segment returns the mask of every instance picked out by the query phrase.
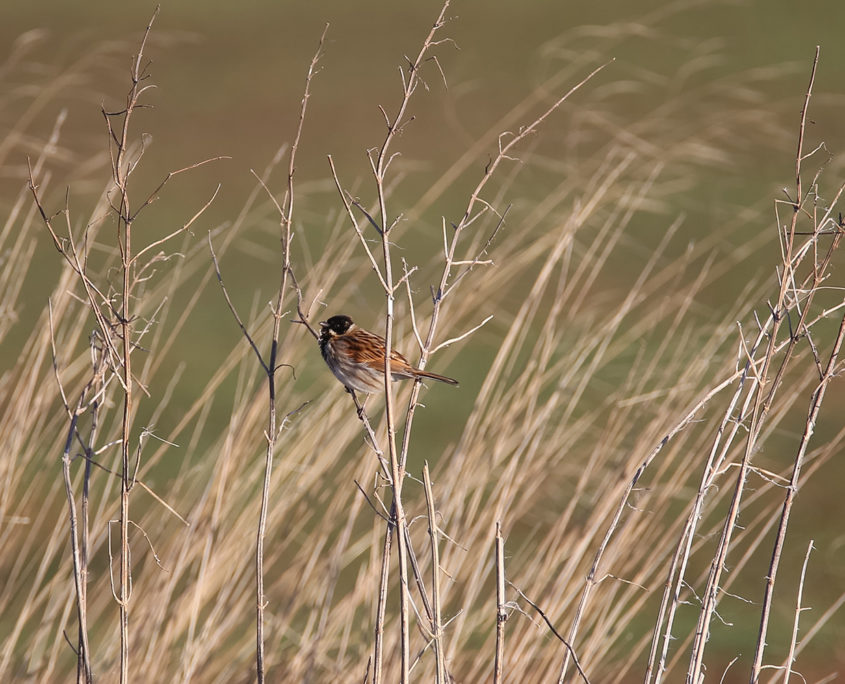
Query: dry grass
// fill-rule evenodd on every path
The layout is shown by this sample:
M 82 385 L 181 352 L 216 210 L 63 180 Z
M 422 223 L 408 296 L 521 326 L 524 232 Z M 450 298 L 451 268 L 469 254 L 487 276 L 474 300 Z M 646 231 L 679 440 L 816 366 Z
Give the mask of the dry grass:
M 480 196 L 487 209 L 462 229 L 449 279 L 458 286 L 443 304 L 431 348 L 494 315 L 488 325 L 433 355 L 429 368 L 461 378 L 462 388 L 426 387 L 409 446 L 402 498 L 409 534 L 410 680 L 435 681 L 438 651 L 455 681 L 489 681 L 495 673 L 497 610 L 508 614 L 499 643 L 504 681 L 679 681 L 701 655 L 710 679 L 749 679 L 774 541 L 800 481 L 824 477 L 845 436 L 837 420 L 821 440 L 802 441 L 831 378 L 842 368 L 833 351 L 841 340 L 842 285 L 828 258 L 839 240 L 838 187 L 826 187 L 808 143 L 799 157 L 800 186 L 776 204 L 777 226 L 763 206 L 736 213 L 717 230 L 688 245 L 677 203 L 696 172 L 727 163 L 731 126 L 742 116 L 781 140 L 785 134 L 754 94 L 756 72 L 694 90 L 705 110 L 697 123 L 674 116 L 683 103 L 673 96 L 627 120 L 613 105 L 618 94 L 642 85 L 604 72 L 553 115 L 568 120 L 560 137 L 543 127 L 509 156 Z M 184 375 L 172 371 L 199 341 L 183 339 L 187 321 L 215 276 L 206 242 L 186 234 L 175 258 L 156 255 L 133 292 L 136 396 L 149 387 L 132 416 L 129 450 L 141 450 L 129 527 L 132 579 L 128 626 L 129 678 L 136 681 L 246 682 L 255 678 L 255 549 L 268 421 L 266 382 L 246 341 L 229 350 L 176 426 L 165 435 L 155 431 Z M 119 361 L 92 371 L 93 319 L 78 272 L 56 259 L 50 301 L 0 383 L 0 615 L 0 680 L 67 681 L 76 669 L 77 603 L 69 541 L 68 504 L 59 464 L 68 433 L 70 488 L 80 513 L 87 447 L 92 461 L 87 517 L 87 619 L 92 671 L 101 681 L 116 681 L 120 668 L 117 612 L 108 571 L 117 572 L 123 389 Z M 385 529 L 397 469 L 383 468 L 367 443 L 350 397 L 331 378 L 297 315 L 296 289 L 284 289 L 278 318 L 258 304 L 241 317 L 262 350 L 277 331 L 280 364 L 276 377 L 278 436 L 268 501 L 263 569 L 263 659 L 268 681 L 363 681 L 371 665 Z M 239 215 L 211 235 L 224 274 L 234 241 L 256 239 L 249 228 L 271 221 L 295 231 L 289 259 L 307 309 L 316 317 L 344 310 L 376 276 L 337 195 L 302 192 L 273 172 L 287 161 L 285 148 L 270 163 Z M 557 53 L 566 63 L 427 189 L 390 236 L 400 247 L 431 225 L 439 232 L 438 199 L 458 177 L 475 187 L 502 131 L 529 124 L 604 59 L 601 41 L 593 40 L 595 52 Z M 812 603 L 813 555 L 797 586 L 777 585 L 764 664 L 782 666 L 793 653 L 798 673 L 810 634 L 834 618 L 835 610 L 795 611 Z M 8 329 L 37 239 L 48 240 L 23 177 L 17 194 L 3 201 L 2 335 Z M 402 252 L 412 268 L 411 288 L 395 290 L 393 345 L 417 361 L 408 292 L 419 329 L 426 332 L 434 310 L 429 288 L 444 267 L 438 239 Z M 120 265 L 106 171 L 101 199 L 86 217 L 68 211 L 66 227 L 86 256 L 85 278 L 109 287 Z M 39 147 L 8 140 L 8 155 L 27 153 L 48 216 L 65 202 L 50 173 L 61 137 L 61 121 Z M 393 551 L 384 637 L 383 681 L 399 680 L 401 639 L 396 563 Z M 388 174 L 355 192 L 373 217 L 396 195 L 399 177 Z M 309 207 L 327 205 L 325 239 L 302 235 L 288 198 Z M 466 416 L 445 450 L 430 450 L 428 414 Z M 752 270 L 753 255 L 782 253 L 715 306 L 710 303 L 725 277 Z M 781 566 L 801 570 L 809 538 L 788 536 Z M 388 455 L 383 400 L 370 399 L 367 410 L 376 438 Z M 503 528 L 506 602 L 497 607 L 496 524 Z M 410 395 L 420 388 L 394 389 L 399 438 Z M 72 408 L 95 375 L 104 389 L 84 397 L 73 426 L 63 403 Z M 438 619 L 427 619 L 413 566 L 423 582 Z M 362 234 L 383 242 L 353 205 Z M 285 264 L 276 235 L 262 247 Z M 711 640 L 694 641 L 698 619 L 712 631 Z M 445 217 L 447 241 L 453 239 L 460 217 Z M 708 113 L 730 105 L 734 119 L 713 119 Z M 431 501 L 422 482 L 424 462 L 431 467 Z M 764 669 L 762 676 L 790 680 L 786 669 Z M 233 329 L 222 297 L 215 296 L 220 318 Z M 425 78 L 440 78 L 434 63 L 426 62 Z M 800 617 L 802 640 L 793 638 L 793 619 Z M 431 552 L 432 529 L 439 531 L 437 554 Z M 441 621 L 442 643 L 430 648 Z M 679 79 L 696 69 L 693 58 Z

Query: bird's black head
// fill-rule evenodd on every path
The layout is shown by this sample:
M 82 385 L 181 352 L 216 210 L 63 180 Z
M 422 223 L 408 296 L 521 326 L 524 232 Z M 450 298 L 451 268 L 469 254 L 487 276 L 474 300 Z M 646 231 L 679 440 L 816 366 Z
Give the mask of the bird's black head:
M 332 336 L 345 334 L 354 324 L 351 318 L 345 315 L 335 315 L 320 323 L 323 334 Z

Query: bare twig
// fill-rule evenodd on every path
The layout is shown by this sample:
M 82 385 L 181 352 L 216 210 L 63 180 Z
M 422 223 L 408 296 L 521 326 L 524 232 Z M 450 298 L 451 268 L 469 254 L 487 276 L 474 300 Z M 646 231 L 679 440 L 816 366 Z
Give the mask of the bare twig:
M 792 672 L 792 665 L 795 659 L 795 652 L 798 635 L 800 615 L 806 608 L 802 607 L 802 601 L 806 572 L 811 552 L 814 547 L 814 542 L 810 539 L 803 563 L 799 581 L 796 602 L 796 607 L 792 634 L 789 651 L 786 661 L 783 680 L 784 684 L 789 684 L 790 676 Z
M 438 532 L 435 509 L 428 463 L 426 462 L 423 468 L 423 476 L 427 507 L 428 527 L 431 547 L 432 597 L 433 618 L 431 626 L 433 635 L 433 645 L 436 663 L 436 675 L 435 680 L 436 684 L 449 684 L 446 676 L 442 621 L 441 617 L 440 584 L 440 566 L 438 540 Z
M 129 220 L 134 220 L 145 208 L 157 200 L 160 193 L 169 180 L 175 176 L 195 169 L 206 164 L 225 159 L 231 159 L 231 157 L 224 155 L 220 155 L 190 165 L 181 169 L 169 172 L 161 182 L 131 216 Z M 135 261 L 139 257 L 146 251 L 178 234 L 189 227 L 192 222 L 205 210 L 210 203 L 209 202 L 186 224 L 180 229 L 168 236 L 151 244 L 136 254 Z M 216 195 L 219 190 L 219 185 L 214 194 Z
M 489 315 L 480 323 L 462 334 L 451 338 L 439 344 L 432 349 L 430 353 L 433 353 L 439 350 L 464 339 L 471 335 L 489 322 L 493 317 L 493 315 Z
M 209 232 L 207 239 L 218 283 L 220 286 L 230 312 L 238 325 L 242 334 L 249 344 L 264 372 L 270 374 L 270 369 L 268 365 L 264 360 L 262 353 L 253 339 L 239 315 L 230 297 L 221 273 L 219 265 L 212 241 L 211 233 Z
M 132 260 L 133 263 L 138 261 L 141 256 L 155 248 L 162 245 L 177 236 L 188 230 L 193 223 L 207 210 L 214 201 L 221 187 L 219 183 L 214 192 L 209 200 L 186 222 L 178 229 L 173 231 L 164 237 L 151 243 L 136 253 Z M 196 167 L 188 167 L 185 171 Z M 218 157 L 217 159 L 221 159 L 225 157 Z
M 312 79 L 321 56 L 328 25 L 326 25 L 307 72 L 296 133 L 290 150 L 286 194 L 280 215 L 282 247 L 281 279 L 275 304 L 271 312 L 273 320 L 272 334 L 267 362 L 262 364 L 267 375 L 268 391 L 268 424 L 266 435 L 265 463 L 261 503 L 256 540 L 255 566 L 256 580 L 256 670 L 259 684 L 263 684 L 265 677 L 264 628 L 264 612 L 266 601 L 264 594 L 264 545 L 273 461 L 277 434 L 276 382 L 277 358 L 279 352 L 280 328 L 283 312 L 283 304 L 292 274 L 290 251 L 292 238 L 292 227 L 294 203 L 294 177 L 296 166 L 296 157 L 305 121 Z M 300 296 L 298 285 L 294 279 L 298 300 Z
M 334 182 L 347 213 L 364 250 L 383 288 L 387 290 L 388 288 L 376 258 L 372 252 L 365 236 L 354 214 L 351 209 L 351 204 L 341 186 L 332 157 L 329 154 L 328 159 Z
M 805 121 L 814 82 L 819 51 L 817 47 L 802 111 L 796 162 L 796 177 L 797 195 L 791 223 L 784 238 L 783 257 L 783 271 L 779 278 L 779 292 L 773 312 L 771 330 L 759 375 L 759 380 L 751 415 L 751 420 L 740 469 L 736 477 L 735 486 L 729 510 L 726 517 L 716 555 L 713 559 L 693 644 L 687 678 L 696 683 L 701 675 L 705 646 L 708 640 L 710 622 L 715 611 L 718 593 L 725 562 L 735 527 L 751 461 L 762 426 L 766 419 L 786 368 L 791 358 L 797 339 L 791 335 L 778 367 L 769 385 L 769 371 L 774 360 L 778 331 L 786 313 L 786 301 L 790 280 L 788 272 L 793 268 L 794 240 L 799 213 L 804 197 L 800 179 Z M 803 327 L 815 291 L 810 291 L 798 324 L 798 330 Z
M 496 602 L 497 606 L 496 615 L 496 646 L 494 666 L 494 684 L 500 684 L 503 680 L 504 658 L 504 639 L 505 623 L 509 617 L 506 610 L 505 589 L 504 544 L 501 529 L 501 523 L 497 520 L 494 546 L 496 573 Z
M 592 591 L 597 582 L 596 577 L 598 569 L 610 541 L 618 526 L 631 494 L 642 475 L 654 459 L 668 442 L 693 421 L 700 410 L 716 395 L 735 381 L 736 373 L 707 392 L 661 440 L 640 464 L 627 486 L 621 497 L 610 523 L 590 567 L 568 636 L 569 642 L 574 644 L 582 618 Z M 571 652 L 567 651 L 563 661 L 558 681 L 562 683 L 569 663 Z
M 395 420 L 390 368 L 392 344 L 395 286 L 393 276 L 389 235 L 394 224 L 388 218 L 386 199 L 385 177 L 391 158 L 390 147 L 397 134 L 407 122 L 406 113 L 411 98 L 419 82 L 419 70 L 433 45 L 436 33 L 444 24 L 449 2 L 445 1 L 437 18 L 424 41 L 416 58 L 409 64 L 407 76 L 403 76 L 403 90 L 401 102 L 392 118 L 383 110 L 387 131 L 376 156 L 368 155 L 375 182 L 381 227 L 366 213 L 381 236 L 383 266 L 380 279 L 386 296 L 384 379 L 385 387 L 385 416 L 387 427 L 387 443 L 391 469 L 391 484 L 393 491 L 393 511 L 396 523 L 399 563 L 400 683 L 407 684 L 410 670 L 408 597 L 408 556 L 405 530 L 407 524 L 401 497 L 401 492 L 404 475 L 404 462 L 396 451 Z M 387 560 L 383 559 L 374 655 L 373 684 L 382 684 L 382 655 L 384 608 L 382 602 L 387 596 Z M 384 553 L 389 554 L 392 527 L 388 526 L 385 537 Z M 353 220 L 356 230 L 363 242 L 361 231 Z
M 77 656 L 77 681 L 89 684 L 93 681 L 88 635 L 87 614 L 87 552 L 88 548 L 87 521 L 88 486 L 90 475 L 90 467 L 86 467 L 83 498 L 83 512 L 80 531 L 70 469 L 72 459 L 70 454 L 72 443 L 77 432 L 77 421 L 87 402 L 87 393 L 95 390 L 106 364 L 102 363 L 104 356 L 99 355 L 100 364 L 96 360 L 92 377 L 80 393 L 75 409 L 71 410 L 64 398 L 65 394 L 58 371 L 58 366 L 56 354 L 52 304 L 49 307 L 50 337 L 54 371 L 65 405 L 70 415 L 70 421 L 62 454 L 62 470 L 69 513 L 69 521 L 78 624 L 78 637 L 77 646 L 74 650 Z M 96 409 L 92 421 L 92 436 L 95 431 L 96 421 Z
M 839 352 L 845 338 L 845 317 L 843 317 L 822 379 L 813 393 L 804 429 L 794 462 L 792 477 L 786 491 L 766 582 L 761 614 L 761 620 L 756 649 L 751 681 L 756 682 L 759 678 L 765 646 L 773 592 L 785 540 L 792 505 L 799 486 L 801 470 L 810 440 L 815 430 L 815 425 L 828 385 L 835 374 Z
M 565 647 L 568 653 L 571 657 L 577 671 L 586 684 L 589 684 L 589 680 L 582 668 L 572 645 L 566 640 L 560 634 L 549 619 L 544 611 L 534 602 L 530 599 L 515 585 L 510 581 L 506 581 L 542 618 L 552 633 Z
M 111 113 L 102 108 L 102 112 L 111 142 L 109 146 L 113 185 L 118 197 L 118 206 L 112 205 L 118 224 L 118 243 L 122 279 L 119 312 L 112 310 L 117 318 L 116 330 L 120 341 L 120 363 L 122 368 L 123 412 L 121 427 L 121 485 L 119 515 L 120 537 L 120 559 L 119 588 L 116 597 L 120 614 L 120 684 L 128 682 L 129 662 L 129 604 L 131 596 L 131 575 L 129 537 L 130 514 L 129 501 L 132 487 L 130 437 L 135 408 L 133 390 L 136 383 L 132 370 L 133 328 L 134 315 L 131 309 L 134 299 L 132 225 L 138 214 L 131 211 L 129 187 L 129 178 L 137 162 L 127 162 L 130 140 L 130 123 L 141 96 L 150 87 L 142 85 L 148 77 L 146 65 L 142 66 L 147 41 L 160 8 L 156 7 L 143 35 L 140 46 L 131 68 L 131 86 L 127 95 L 125 107 L 122 111 Z M 104 339 L 111 339 L 111 331 L 104 330 Z M 117 122 L 119 131 L 112 124 L 113 119 Z

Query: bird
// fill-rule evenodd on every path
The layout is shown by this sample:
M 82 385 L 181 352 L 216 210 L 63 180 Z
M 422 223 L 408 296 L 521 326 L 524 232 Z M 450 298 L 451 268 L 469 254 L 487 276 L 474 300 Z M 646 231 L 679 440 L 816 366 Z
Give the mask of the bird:
M 335 376 L 347 389 L 367 393 L 373 393 L 384 389 L 385 341 L 381 336 L 363 329 L 356 325 L 348 315 L 333 315 L 325 321 L 320 322 L 321 332 L 319 339 L 319 345 L 323 358 Z M 399 351 L 391 349 L 391 375 L 393 380 L 426 378 L 453 385 L 459 385 L 455 379 L 413 367 Z

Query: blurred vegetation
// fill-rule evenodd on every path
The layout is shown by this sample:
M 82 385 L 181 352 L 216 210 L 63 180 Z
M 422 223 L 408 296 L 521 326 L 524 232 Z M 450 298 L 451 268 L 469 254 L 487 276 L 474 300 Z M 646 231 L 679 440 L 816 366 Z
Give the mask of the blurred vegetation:
M 736 356 L 736 320 L 752 326 L 754 310 L 764 317 L 780 258 L 772 202 L 792 189 L 797 123 L 814 47 L 822 48 L 805 149 L 827 145 L 812 161 L 825 163 L 821 196 L 829 201 L 845 172 L 843 4 L 799 12 L 793 3 L 562 3 L 528 2 L 496 6 L 474 0 L 453 5 L 447 33 L 456 42 L 437 51 L 446 82 L 434 68 L 412 106 L 415 119 L 400 138 L 390 203 L 404 214 L 397 253 L 420 265 L 415 294 L 424 303 L 442 242 L 440 220 L 455 221 L 503 130 L 514 129 L 596 65 L 615 57 L 615 62 L 553 116 L 500 177 L 487 200 L 511 209 L 492 254 L 496 275 L 474 274 L 477 292 L 453 312 L 448 334 L 458 334 L 491 311 L 495 321 L 467 341 L 436 356 L 431 368 L 461 378 L 460 393 L 430 388 L 417 421 L 411 467 L 416 476 L 424 458 L 433 464 L 437 496 L 456 497 L 443 528 L 461 544 L 475 540 L 468 566 L 488 550 L 473 512 L 498 499 L 503 476 L 525 485 L 511 495 L 512 515 L 503 512 L 513 581 L 568 627 L 574 593 L 584 578 L 584 565 L 546 567 L 573 570 L 564 589 L 528 569 L 572 501 L 571 528 L 556 539 L 564 550 L 591 521 L 610 486 L 628 476 L 637 451 L 654 445 L 689 401 L 723 378 Z M 160 575 L 138 541 L 137 594 L 142 602 L 164 596 L 202 604 L 186 632 L 145 606 L 139 613 L 172 639 L 168 658 L 196 681 L 248 681 L 250 662 L 249 556 L 259 474 L 261 385 L 213 278 L 205 237 L 213 230 L 234 304 L 257 326 L 278 283 L 278 218 L 249 170 L 263 174 L 295 131 L 304 74 L 325 22 L 331 23 L 297 162 L 296 261 L 309 276 L 307 296 L 320 292 L 317 316 L 343 311 L 374 329 L 383 315 L 383 298 L 353 244 L 325 157 L 330 153 L 347 188 L 366 202 L 372 198 L 365 152 L 384 137 L 378 105 L 391 106 L 399 97 L 398 67 L 426 33 L 439 5 L 330 2 L 297 6 L 259 2 L 174 3 L 163 7 L 148 50 L 155 89 L 134 125 L 151 139 L 134 180 L 138 188 L 153 189 L 168 172 L 216 155 L 232 157 L 173 179 L 137 228 L 146 243 L 188 220 L 222 182 L 220 195 L 176 250 L 183 256 L 158 270 L 146 295 L 168 301 L 148 356 L 151 398 L 142 403 L 136 423 L 181 446 L 151 445 L 142 478 L 193 523 L 190 541 L 156 503 L 136 497 L 139 519 L 171 575 Z M 78 4 L 13 2 L 0 29 L 0 209 L 5 226 L 4 263 L 20 293 L 5 294 L 0 343 L 4 413 L 11 420 L 27 372 L 40 380 L 37 418 L 4 432 L 4 482 L 27 483 L 5 494 L 3 515 L 28 521 L 0 527 L 0 574 L 10 578 L 0 631 L 13 679 L 69 672 L 74 658 L 53 627 L 73 623 L 37 602 L 21 633 L 14 626 L 36 591 L 55 591 L 65 612 L 71 599 L 59 465 L 64 418 L 49 363 L 44 304 L 67 286 L 56 253 L 25 192 L 26 156 L 37 157 L 64 111 L 59 143 L 45 155 L 45 204 L 59 210 L 67 188 L 75 232 L 103 212 L 102 193 L 108 179 L 107 137 L 99 109 L 121 106 L 129 61 L 152 6 L 96 2 Z M 270 559 L 278 575 L 268 595 L 281 616 L 271 624 L 275 666 L 307 668 L 308 649 L 291 633 L 304 631 L 324 607 L 319 589 L 296 584 L 302 573 L 337 572 L 328 634 L 344 634 L 334 621 L 362 625 L 349 648 L 340 638 L 317 657 L 316 680 L 365 661 L 373 616 L 364 581 L 375 565 L 380 529 L 351 482 L 371 483 L 375 468 L 346 397 L 300 329 L 285 330 L 296 375 L 285 379 L 286 406 L 313 399 L 318 405 L 297 418 L 290 439 L 303 450 L 279 455 L 276 509 L 269 534 L 281 542 Z M 504 399 L 534 370 L 536 340 L 552 335 L 545 374 L 578 369 L 564 388 L 578 401 L 567 405 L 550 376 L 531 391 L 550 414 L 540 432 L 553 456 L 517 479 L 501 454 L 462 509 L 449 472 L 470 438 L 496 440 L 478 427 L 477 394 L 557 241 L 570 229 L 575 237 L 553 285 L 542 292 L 495 391 Z M 806 542 L 815 539 L 804 600 L 816 618 L 845 591 L 842 503 L 836 486 L 845 476 L 838 440 L 845 389 L 833 382 L 816 429 L 820 474 L 806 479 L 790 527 L 791 558 L 778 580 L 787 596 L 775 614 L 787 629 Z M 734 626 L 713 631 L 711 678 L 742 650 L 743 678 L 756 634 L 759 606 L 735 602 L 723 617 Z M 97 488 L 98 548 L 91 565 L 100 588 L 92 637 L 106 652 L 113 636 L 103 521 L 113 515 L 113 483 Z M 794 411 L 785 411 L 761 450 L 774 471 L 787 467 L 805 415 L 809 381 L 795 379 Z M 818 680 L 845 665 L 841 612 L 813 640 L 798 662 L 807 680 Z M 482 659 L 460 651 L 489 648 L 490 629 L 472 612 L 457 621 L 451 655 L 463 681 L 483 681 Z M 665 468 L 683 475 L 652 510 L 668 539 L 689 505 L 681 446 Z M 62 360 L 74 382 L 83 373 L 90 322 L 68 304 Z M 579 349 L 589 349 L 633 290 L 648 297 L 606 341 L 611 350 L 591 367 L 577 365 Z M 638 653 L 631 646 L 653 627 L 654 597 L 611 638 L 614 663 Z M 174 646 L 198 641 L 203 625 L 229 665 L 192 662 Z M 768 544 L 763 543 L 753 570 L 730 591 L 758 603 Z M 574 273 L 583 278 L 583 292 L 552 326 L 546 318 Z M 197 574 L 219 572 L 237 556 L 238 571 L 193 599 Z M 107 277 L 113 260 L 103 223 L 91 267 Z M 181 573 L 172 572 L 181 553 L 211 528 L 208 556 L 192 556 Z M 516 432 L 538 420 L 529 406 L 503 423 Z M 593 481 L 577 479 L 599 445 L 605 447 Z M 405 304 L 397 323 L 404 352 L 413 349 Z M 743 520 L 773 510 L 771 500 L 754 501 Z M 520 631 L 548 645 L 549 635 L 525 621 Z M 659 592 L 663 555 L 645 584 Z M 579 224 L 572 217 L 593 197 L 598 203 Z M 283 192 L 284 170 L 276 169 L 268 186 Z M 340 527 L 323 530 L 322 512 L 340 519 Z M 779 632 L 770 643 L 780 653 L 789 639 Z M 155 641 L 141 645 L 147 664 L 155 655 Z M 704 448 L 704 435 L 694 432 L 686 446 Z M 708 534 L 716 534 L 717 511 L 709 510 Z M 453 594 L 450 615 L 468 608 Z M 686 634 L 693 611 L 678 618 Z M 109 651 L 97 671 L 114 666 Z M 638 282 L 649 268 L 658 276 Z

